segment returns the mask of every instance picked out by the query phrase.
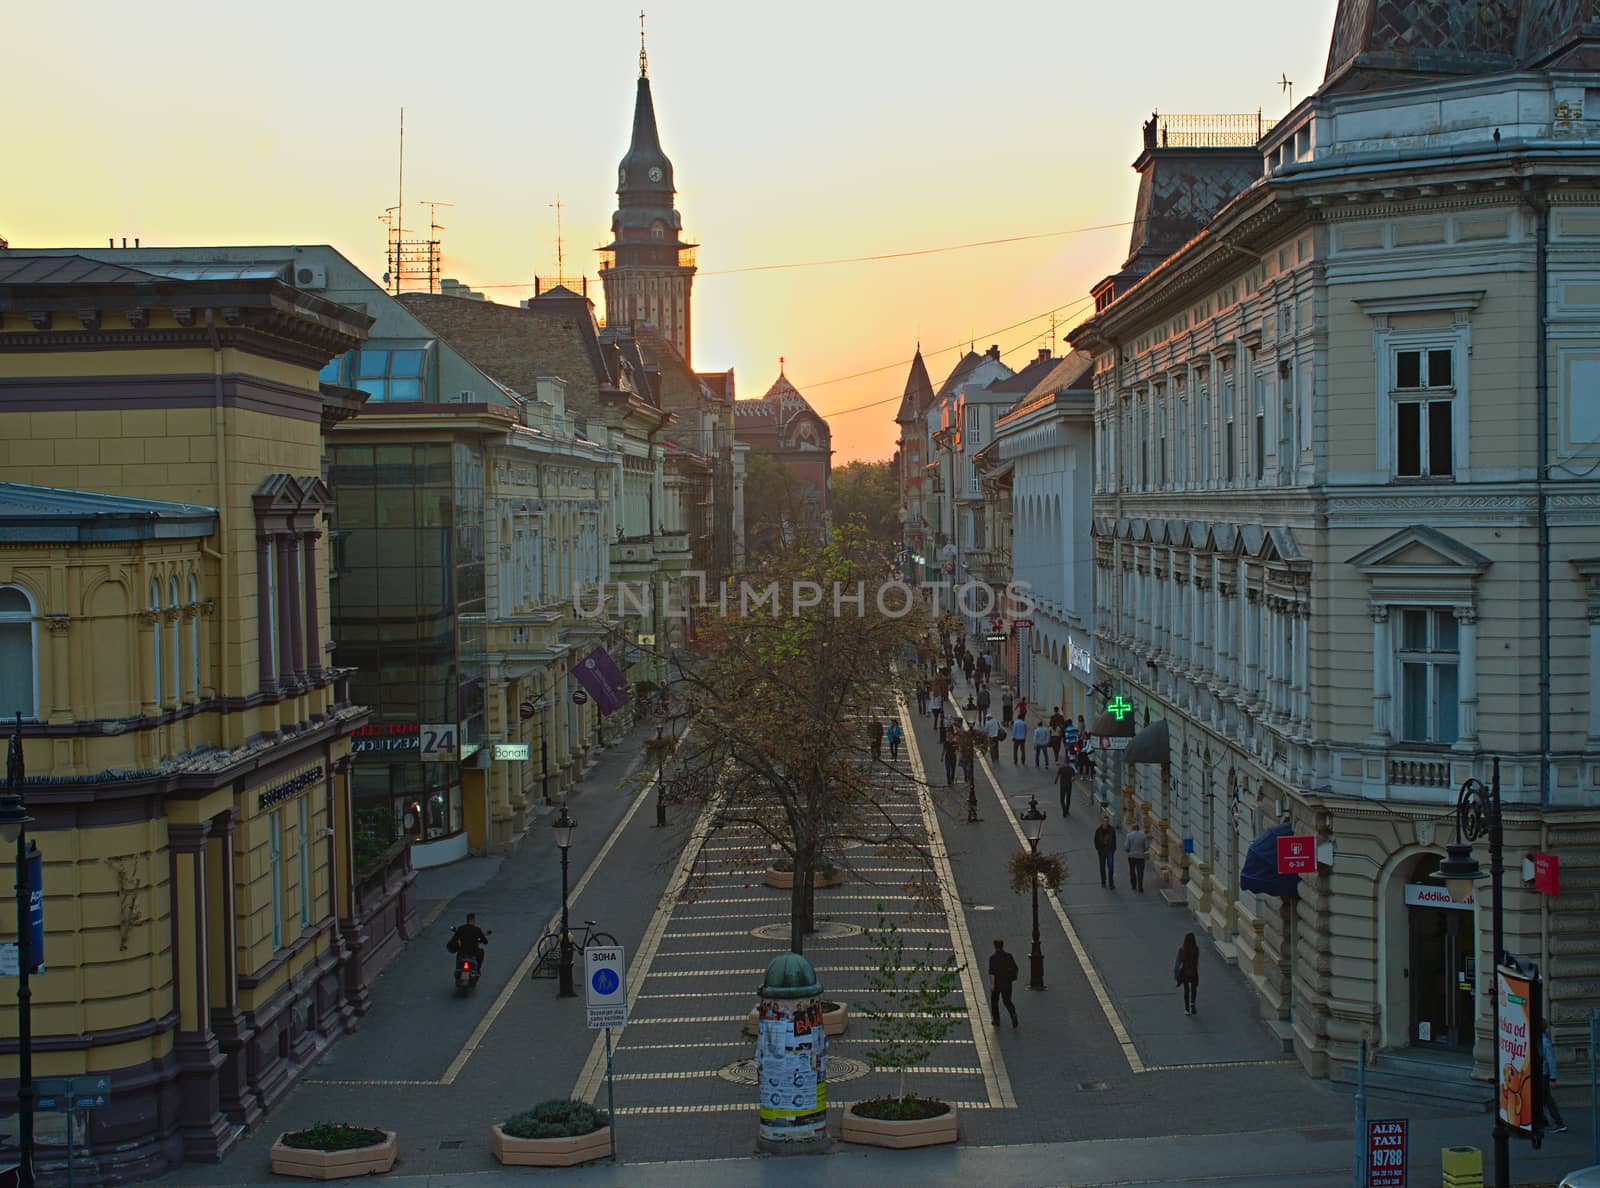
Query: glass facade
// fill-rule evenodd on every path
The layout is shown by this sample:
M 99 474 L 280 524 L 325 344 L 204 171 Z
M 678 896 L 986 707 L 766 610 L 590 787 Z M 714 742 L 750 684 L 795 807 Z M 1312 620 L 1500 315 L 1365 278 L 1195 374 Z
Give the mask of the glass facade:
M 482 740 L 484 733 L 484 591 L 483 456 L 478 447 L 440 443 L 332 445 L 329 476 L 334 497 L 332 611 L 337 664 L 355 668 L 351 699 L 372 708 L 371 722 L 353 740 L 353 799 L 358 831 L 378 842 L 406 833 L 425 841 L 463 829 L 461 771 L 459 762 L 422 762 L 417 725 L 458 724 L 463 742 Z

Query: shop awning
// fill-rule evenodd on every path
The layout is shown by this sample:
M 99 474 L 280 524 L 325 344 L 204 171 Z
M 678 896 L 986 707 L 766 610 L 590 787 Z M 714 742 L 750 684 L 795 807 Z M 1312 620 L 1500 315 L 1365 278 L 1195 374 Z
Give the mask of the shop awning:
M 1249 845 L 1240 873 L 1240 889 L 1285 898 L 1297 898 L 1299 877 L 1295 875 L 1278 875 L 1277 870 L 1277 839 L 1292 832 L 1292 825 L 1286 822 L 1269 827 Z
M 1131 738 L 1138 732 L 1131 713 L 1119 717 L 1109 712 L 1101 712 L 1094 720 L 1090 728 L 1090 734 L 1113 738 Z
M 1138 732 L 1120 756 L 1122 762 L 1128 764 L 1166 764 L 1170 762 L 1169 725 L 1165 718 L 1153 722 Z

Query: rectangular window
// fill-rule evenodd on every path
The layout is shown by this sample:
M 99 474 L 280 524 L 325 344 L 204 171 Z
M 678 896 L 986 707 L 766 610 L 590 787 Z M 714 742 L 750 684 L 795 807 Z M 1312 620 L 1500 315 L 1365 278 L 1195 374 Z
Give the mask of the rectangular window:
M 1281 484 L 1293 483 L 1295 474 L 1296 452 L 1296 425 L 1297 415 L 1294 366 L 1290 363 L 1282 363 L 1278 369 L 1279 413 L 1278 441 L 1278 465 Z
M 1186 486 L 1188 481 L 1189 415 L 1189 402 L 1186 396 L 1180 396 L 1177 403 L 1176 431 L 1175 436 L 1175 460 L 1176 482 L 1180 488 Z
M 1400 737 L 1407 742 L 1453 743 L 1457 737 L 1458 711 L 1458 625 L 1451 610 L 1407 609 L 1400 612 L 1399 635 L 1396 654 L 1400 673 L 1399 700 Z
M 266 551 L 266 593 L 267 605 L 264 620 L 269 637 L 270 653 L 275 665 L 279 656 L 278 645 L 277 595 L 275 564 L 275 551 L 270 545 Z
M 311 922 L 311 873 L 308 795 L 303 794 L 298 798 L 299 890 L 300 919 L 302 931 L 308 928 Z
M 1202 385 L 1198 390 L 1197 400 L 1199 412 L 1198 457 L 1198 480 L 1201 487 L 1209 487 L 1211 470 L 1210 463 L 1211 409 L 1208 390 Z
M 965 444 L 969 447 L 981 445 L 981 433 L 980 408 L 975 406 L 968 406 L 965 410 L 965 428 L 966 440 Z
M 282 874 L 282 834 L 280 813 L 275 811 L 269 815 L 270 838 L 269 843 L 269 854 L 271 885 L 272 940 L 274 951 L 283 948 L 283 910 L 284 892 Z
M 1222 382 L 1222 427 L 1224 438 L 1223 478 L 1226 483 L 1233 484 L 1236 478 L 1236 455 L 1237 433 L 1235 421 L 1235 406 L 1236 402 L 1234 381 L 1231 371 L 1225 371 Z
M 1165 399 L 1159 399 L 1156 404 L 1157 465 L 1159 486 L 1164 490 L 1168 485 L 1168 450 L 1167 427 L 1167 405 Z
M 1264 480 L 1266 471 L 1265 462 L 1266 430 L 1265 426 L 1266 404 L 1266 379 L 1264 373 L 1259 372 L 1254 375 L 1253 388 L 1253 415 L 1254 480 L 1259 484 Z
M 1453 476 L 1453 351 L 1447 349 L 1401 349 L 1394 352 L 1394 382 L 1392 396 L 1395 441 L 1394 474 L 1401 478 L 1445 478 Z
M 369 347 L 357 350 L 352 381 L 353 386 L 369 393 L 371 399 L 377 401 L 418 401 L 422 399 L 431 344 L 418 342 L 389 348 Z

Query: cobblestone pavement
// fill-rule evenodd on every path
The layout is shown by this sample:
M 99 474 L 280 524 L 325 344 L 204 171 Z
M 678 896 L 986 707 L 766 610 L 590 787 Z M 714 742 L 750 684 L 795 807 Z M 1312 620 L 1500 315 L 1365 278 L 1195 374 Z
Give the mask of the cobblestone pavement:
M 1197 1175 L 1260 1167 L 1259 1153 L 1273 1150 L 1301 1170 L 1290 1183 L 1313 1184 L 1350 1149 L 1350 1095 L 1304 1075 L 1256 1018 L 1254 995 L 1242 974 L 1208 948 L 1203 952 L 1201 1014 L 1185 1017 L 1170 977 L 1172 951 L 1191 924 L 1187 912 L 1163 903 L 1152 871 L 1146 893 L 1101 890 L 1094 873 L 1086 795 L 1063 822 L 1045 771 L 980 761 L 977 786 L 981 823 L 968 824 L 966 787 L 945 788 L 928 718 L 905 712 L 909 748 L 885 774 L 901 819 L 924 829 L 941 863 L 939 904 L 903 900 L 906 859 L 852 851 L 845 886 L 819 892 L 819 917 L 827 926 L 872 924 L 880 901 L 940 953 L 951 950 L 972 969 L 960 992 L 967 1018 L 915 1081 L 918 1091 L 961 1102 L 963 1148 L 999 1159 L 996 1144 L 1018 1152 L 1014 1183 L 1104 1183 L 1116 1159 L 1156 1177 L 1117 1182 L 1180 1182 L 1163 1152 L 1193 1151 Z M 402 1177 L 500 1174 L 487 1151 L 487 1126 L 540 1099 L 578 1093 L 605 1101 L 603 1049 L 585 1025 L 582 999 L 558 1000 L 553 982 L 528 978 L 532 947 L 559 903 L 559 872 L 545 822 L 511 856 L 479 862 L 492 876 L 480 880 L 469 866 L 427 875 L 437 916 L 378 983 L 360 1031 L 340 1041 L 267 1120 L 217 1167 L 189 1166 L 165 1183 L 238 1183 L 264 1177 L 267 1149 L 276 1133 L 332 1117 L 399 1129 Z M 614 1035 L 618 1150 L 623 1163 L 660 1162 L 655 1183 L 760 1183 L 781 1172 L 785 1183 L 817 1183 L 803 1160 L 739 1163 L 755 1151 L 755 1088 L 717 1075 L 755 1050 L 741 1029 L 768 959 L 785 950 L 788 897 L 741 863 L 739 838 L 698 836 L 690 818 L 656 829 L 649 788 L 635 773 L 644 731 L 608 753 L 570 802 L 580 825 L 573 856 L 573 919 L 595 918 L 628 948 L 632 1023 Z M 1040 901 L 1047 990 L 1016 992 L 1021 1028 L 990 1026 L 981 975 L 991 938 L 1002 935 L 1025 971 L 1031 920 L 1028 899 L 1010 892 L 1004 860 L 1022 841 L 1013 820 L 1031 792 L 1050 813 L 1042 848 L 1066 852 L 1070 874 L 1059 895 Z M 484 981 L 473 998 L 455 998 L 441 959 L 449 925 L 470 909 L 495 930 Z M 872 954 L 860 935 L 823 935 L 806 945 L 829 998 L 859 1004 Z M 1483 1115 L 1454 1120 L 1416 1104 L 1372 1099 L 1369 1116 L 1402 1116 L 1487 1137 Z M 835 1127 L 840 1103 L 885 1091 L 884 1077 L 871 1073 L 829 1086 Z M 863 1060 L 868 1025 L 860 1017 L 830 1047 L 833 1056 Z M 578 1173 L 594 1184 L 636 1183 L 625 1168 Z M 961 1176 L 915 1175 L 930 1182 L 971 1182 L 975 1164 L 951 1158 Z M 1035 1178 L 1044 1152 L 1061 1152 L 1060 1178 Z M 868 1166 L 850 1147 L 829 1159 L 843 1171 Z M 681 1167 L 700 1169 L 702 1179 L 683 1180 L 665 1164 L 687 1160 Z M 762 924 L 776 925 L 776 941 L 752 935 Z

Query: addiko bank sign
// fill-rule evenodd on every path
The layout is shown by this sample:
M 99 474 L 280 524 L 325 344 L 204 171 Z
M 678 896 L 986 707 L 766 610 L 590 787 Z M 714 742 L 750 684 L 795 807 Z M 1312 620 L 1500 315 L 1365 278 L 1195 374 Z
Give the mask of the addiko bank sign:
M 1470 896 L 1463 902 L 1457 902 L 1452 899 L 1447 888 L 1441 884 L 1406 884 L 1404 889 L 1405 893 L 1405 903 L 1409 906 L 1424 906 L 1464 910 L 1472 910 L 1475 906 L 1475 900 Z

